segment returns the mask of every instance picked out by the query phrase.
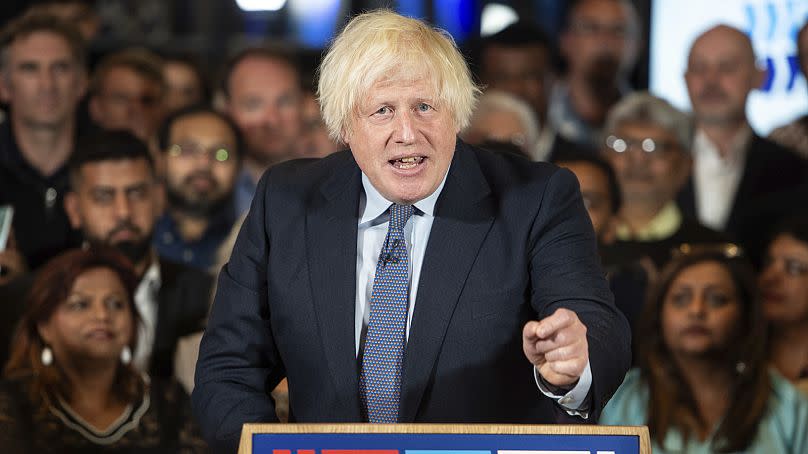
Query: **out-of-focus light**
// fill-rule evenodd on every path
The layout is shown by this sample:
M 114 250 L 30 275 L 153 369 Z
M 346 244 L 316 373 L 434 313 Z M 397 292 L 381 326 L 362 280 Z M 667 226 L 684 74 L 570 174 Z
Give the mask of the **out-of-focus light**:
M 277 11 L 284 7 L 286 3 L 286 0 L 236 0 L 237 4 L 242 11 L 252 12 L 259 11 Z
M 484 37 L 495 34 L 510 25 L 518 21 L 519 17 L 515 10 L 509 6 L 493 3 L 484 6 L 481 16 L 481 22 L 480 35 Z
M 289 18 L 295 37 L 299 43 L 306 47 L 313 48 L 322 48 L 327 46 L 328 42 L 333 36 L 336 31 L 339 19 L 346 15 L 342 12 L 344 0 L 289 0 L 288 5 Z

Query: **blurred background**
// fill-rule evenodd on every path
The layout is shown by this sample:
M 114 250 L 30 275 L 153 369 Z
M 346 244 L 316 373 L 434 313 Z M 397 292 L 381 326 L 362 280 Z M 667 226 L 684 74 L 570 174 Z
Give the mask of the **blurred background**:
M 96 0 L 95 4 L 100 20 L 98 37 L 92 46 L 99 53 L 134 45 L 142 45 L 161 52 L 194 54 L 207 64 L 212 79 L 216 78 L 215 71 L 228 55 L 248 45 L 271 40 L 279 40 L 300 47 L 304 63 L 311 71 L 317 64 L 322 50 L 351 15 L 373 8 L 386 7 L 411 16 L 423 18 L 450 32 L 461 46 L 467 46 L 479 37 L 494 33 L 520 18 L 531 20 L 543 27 L 552 40 L 557 39 L 568 2 L 563 0 L 181 0 Z M 746 31 L 753 39 L 760 62 L 770 72 L 766 84 L 750 101 L 751 123 L 758 133 L 766 134 L 776 125 L 785 123 L 803 110 L 808 100 L 805 81 L 798 71 L 795 42 L 796 31 L 808 15 L 808 0 L 634 0 L 643 28 L 643 47 L 631 81 L 636 90 L 648 88 L 686 111 L 689 107 L 682 76 L 688 47 L 698 33 L 717 23 L 727 23 Z M 37 2 L 29 0 L 4 0 L 0 6 L 0 23 L 4 23 Z

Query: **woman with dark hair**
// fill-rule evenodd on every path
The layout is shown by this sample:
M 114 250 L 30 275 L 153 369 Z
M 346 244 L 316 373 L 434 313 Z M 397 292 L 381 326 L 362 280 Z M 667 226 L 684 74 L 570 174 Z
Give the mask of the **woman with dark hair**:
M 650 295 L 639 328 L 639 368 L 629 371 L 623 384 L 603 411 L 600 423 L 614 425 L 649 425 L 655 453 L 676 452 L 698 453 L 719 452 L 808 453 L 808 401 L 785 380 L 767 368 L 765 325 L 756 292 L 755 279 L 751 266 L 741 257 L 736 246 L 717 248 L 682 249 L 686 253 L 675 259 L 665 268 Z
M 770 335 L 770 357 L 773 365 L 781 374 L 808 394 L 808 217 L 787 219 L 775 229 L 766 250 L 764 262 L 759 282 L 763 299 L 764 315 L 772 328 Z
M 177 383 L 152 382 L 131 366 L 132 350 L 136 344 L 138 315 L 133 300 L 137 280 L 129 262 L 120 254 L 110 249 L 69 250 L 43 266 L 33 284 L 24 314 L 16 331 L 9 361 L 5 369 L 5 378 L 0 384 L 0 444 L 5 452 L 23 453 L 44 452 L 94 452 L 100 450 L 135 452 L 161 450 L 168 452 L 204 452 L 207 448 L 198 436 L 191 420 L 189 400 Z

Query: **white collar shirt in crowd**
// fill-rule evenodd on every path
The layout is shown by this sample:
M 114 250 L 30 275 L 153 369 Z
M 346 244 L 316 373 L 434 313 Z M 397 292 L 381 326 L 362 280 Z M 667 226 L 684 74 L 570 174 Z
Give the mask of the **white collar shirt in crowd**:
M 135 304 L 141 319 L 138 334 L 138 340 L 136 348 L 133 354 L 133 362 L 137 369 L 143 372 L 148 372 L 156 331 L 158 308 L 158 295 L 161 284 L 161 275 L 158 261 L 154 260 L 144 274 L 135 292 Z
M 718 146 L 713 143 L 703 131 L 699 130 L 695 137 L 693 145 L 693 178 L 695 202 L 698 220 L 704 225 L 718 231 L 723 231 L 728 221 L 745 166 L 748 144 L 753 131 L 747 126 L 738 133 L 734 139 L 728 157 L 721 156 Z
M 362 177 L 363 192 L 360 196 L 357 242 L 355 331 L 355 352 L 358 358 L 370 318 L 370 303 L 377 262 L 388 230 L 390 201 L 383 197 L 363 172 Z M 406 328 L 406 339 L 409 339 L 410 328 L 415 305 L 421 270 L 433 222 L 436 202 L 445 184 L 448 172 L 433 194 L 414 204 L 415 210 L 412 216 L 405 226 L 404 233 L 409 260 L 410 290 L 408 299 L 409 303 Z M 532 368 L 538 388 L 545 395 L 555 400 L 571 415 L 588 417 L 588 408 L 581 408 L 588 405 L 587 396 L 592 383 L 591 364 L 587 363 L 584 373 L 574 388 L 564 395 L 557 395 L 550 392 L 540 379 L 535 368 Z M 526 368 L 531 364 L 525 359 Z

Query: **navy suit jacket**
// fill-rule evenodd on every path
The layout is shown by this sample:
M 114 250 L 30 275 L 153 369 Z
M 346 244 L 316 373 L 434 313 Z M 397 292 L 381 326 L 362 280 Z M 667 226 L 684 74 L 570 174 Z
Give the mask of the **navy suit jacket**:
M 574 310 L 587 327 L 593 382 L 590 392 L 592 424 L 622 380 L 630 362 L 630 329 L 615 304 L 598 262 L 595 237 L 573 174 L 552 165 L 480 150 L 458 142 L 446 182 L 439 197 L 425 255 L 403 367 L 400 422 L 550 423 L 560 421 L 558 405 L 537 390 L 531 367 L 522 350 L 522 328 L 527 321 L 545 317 L 561 306 Z M 222 269 L 214 305 L 200 349 L 192 404 L 204 435 L 214 447 L 235 450 L 242 423 L 275 421 L 270 391 L 285 375 L 289 381 L 290 420 L 301 422 L 360 422 L 361 412 L 358 390 L 359 365 L 355 356 L 355 298 L 358 213 L 361 189 L 361 172 L 349 151 L 342 151 L 321 160 L 294 161 L 271 168 L 259 183 L 253 204 L 236 243 L 229 263 Z

